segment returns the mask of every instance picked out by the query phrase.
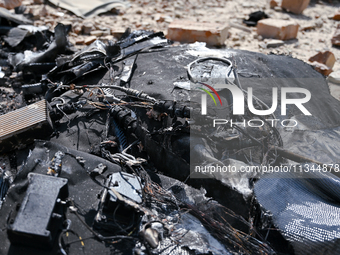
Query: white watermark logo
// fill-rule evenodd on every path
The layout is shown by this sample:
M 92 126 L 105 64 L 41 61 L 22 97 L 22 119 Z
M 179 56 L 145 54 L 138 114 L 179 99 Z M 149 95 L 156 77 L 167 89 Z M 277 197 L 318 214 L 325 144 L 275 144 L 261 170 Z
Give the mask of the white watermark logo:
M 303 105 L 311 99 L 311 95 L 310 91 L 304 88 L 286 87 L 281 89 L 281 115 L 287 115 L 286 109 L 289 104 L 295 105 L 304 115 L 312 115 Z M 231 93 L 233 100 L 233 115 L 245 115 L 245 101 L 244 94 L 241 89 L 234 85 L 219 84 L 214 87 L 217 88 L 228 89 Z M 247 95 L 247 101 L 248 107 L 250 112 L 256 115 L 262 116 L 269 115 L 275 112 L 277 108 L 278 104 L 278 88 L 272 88 L 272 105 L 269 109 L 261 110 L 255 109 L 253 102 L 253 88 L 249 87 Z M 216 101 L 214 97 L 207 89 L 199 88 L 207 93 L 202 93 L 201 98 L 201 114 L 206 116 L 207 112 L 207 94 L 214 100 L 215 105 L 217 105 Z M 288 93 L 297 93 L 304 94 L 305 98 L 296 98 L 288 99 L 287 96 Z M 222 102 L 219 95 L 216 90 L 207 84 L 203 84 L 213 92 L 217 96 L 222 106 Z

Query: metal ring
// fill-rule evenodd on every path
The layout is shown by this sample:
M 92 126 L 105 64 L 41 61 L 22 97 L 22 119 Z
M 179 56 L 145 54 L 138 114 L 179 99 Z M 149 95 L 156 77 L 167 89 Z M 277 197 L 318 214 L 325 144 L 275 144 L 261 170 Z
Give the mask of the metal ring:
M 210 60 L 215 60 L 223 62 L 227 64 L 232 68 L 233 68 L 232 62 L 229 59 L 217 57 L 208 57 L 204 58 L 200 58 L 194 61 L 189 64 L 188 65 L 188 70 L 187 70 L 189 78 L 192 82 L 197 83 L 198 81 L 194 79 L 193 78 L 191 71 L 191 67 L 193 64 L 202 62 Z

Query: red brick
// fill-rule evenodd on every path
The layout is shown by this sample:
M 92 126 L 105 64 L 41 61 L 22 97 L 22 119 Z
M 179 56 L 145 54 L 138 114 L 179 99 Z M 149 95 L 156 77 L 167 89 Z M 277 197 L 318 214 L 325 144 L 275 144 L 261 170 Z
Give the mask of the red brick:
M 310 0 L 282 0 L 281 7 L 295 14 L 301 14 L 308 6 L 310 2 Z
M 282 40 L 287 40 L 296 38 L 299 29 L 299 25 L 296 23 L 292 21 L 283 20 L 277 19 L 263 19 L 258 22 L 257 27 L 257 31 L 258 35 L 260 35 L 264 38 L 272 38 Z
M 310 62 L 314 62 L 315 61 L 321 63 L 325 65 L 329 68 L 333 68 L 334 65 L 336 61 L 336 59 L 333 53 L 329 51 L 324 51 L 326 52 L 320 52 L 317 54 L 313 56 L 309 59 Z
M 88 36 L 87 38 L 86 36 L 84 43 L 87 45 L 89 45 L 94 42 L 97 38 L 96 36 Z
M 282 1 L 276 0 L 270 0 L 270 8 L 274 9 L 275 7 L 280 6 L 281 2 Z
M 219 24 L 211 23 L 201 23 L 190 21 L 175 20 L 169 25 L 168 30 L 167 36 L 169 40 L 178 41 L 184 43 L 192 43 L 197 41 L 201 42 L 205 42 L 209 45 L 223 45 L 228 36 L 228 26 Z
M 340 10 L 338 9 L 335 14 L 334 13 L 333 20 L 335 20 L 340 21 Z

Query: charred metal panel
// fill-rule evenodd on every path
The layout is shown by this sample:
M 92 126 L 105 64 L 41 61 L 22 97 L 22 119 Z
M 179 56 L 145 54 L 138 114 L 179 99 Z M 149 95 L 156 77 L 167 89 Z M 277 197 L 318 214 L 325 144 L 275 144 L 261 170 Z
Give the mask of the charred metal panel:
M 41 101 L 19 109 L 15 111 L 0 116 L 0 153 L 11 151 L 16 149 L 22 147 L 27 144 L 33 142 L 34 139 L 43 138 L 48 135 L 52 132 L 52 125 L 49 117 L 46 100 L 41 100 Z

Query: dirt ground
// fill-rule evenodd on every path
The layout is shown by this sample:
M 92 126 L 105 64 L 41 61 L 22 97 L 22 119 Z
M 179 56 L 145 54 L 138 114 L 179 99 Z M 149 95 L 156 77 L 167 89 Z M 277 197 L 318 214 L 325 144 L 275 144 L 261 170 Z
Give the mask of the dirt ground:
M 335 54 L 337 61 L 333 69 L 335 71 L 340 70 L 340 48 L 332 47 L 331 39 L 339 22 L 332 19 L 335 13 L 340 6 L 339 2 L 330 3 L 321 1 L 311 1 L 307 9 L 302 14 L 298 15 L 279 10 L 271 9 L 268 0 L 259 0 L 255 1 L 245 0 L 231 0 L 227 1 L 219 0 L 206 1 L 200 0 L 178 0 L 174 1 L 162 0 L 130 0 L 130 8 L 117 10 L 92 18 L 82 19 L 63 9 L 43 4 L 35 4 L 31 1 L 26 0 L 22 3 L 28 7 L 26 11 L 33 14 L 35 19 L 35 25 L 48 25 L 52 28 L 59 22 L 73 25 L 73 31 L 70 36 L 70 41 L 81 46 L 90 35 L 83 34 L 83 26 L 89 27 L 93 35 L 106 40 L 120 35 L 126 28 L 162 31 L 166 34 L 168 25 L 175 19 L 203 22 L 214 22 L 224 24 L 242 24 L 242 20 L 255 11 L 262 10 L 270 17 L 279 19 L 296 21 L 300 26 L 297 39 L 285 41 L 284 45 L 277 48 L 264 49 L 259 45 L 264 39 L 258 36 L 255 28 L 251 28 L 247 32 L 230 26 L 229 32 L 230 36 L 225 43 L 227 48 L 232 48 L 259 52 L 290 55 L 296 58 L 306 61 L 318 52 L 329 50 Z M 104 31 L 101 36 L 99 31 Z

